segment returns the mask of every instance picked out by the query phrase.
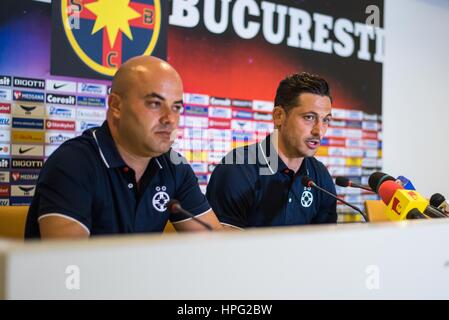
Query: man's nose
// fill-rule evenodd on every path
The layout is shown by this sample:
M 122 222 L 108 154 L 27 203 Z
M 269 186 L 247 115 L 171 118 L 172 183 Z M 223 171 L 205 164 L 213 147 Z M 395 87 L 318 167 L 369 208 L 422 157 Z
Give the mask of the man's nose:
M 161 116 L 160 120 L 162 124 L 176 124 L 178 120 L 179 115 L 170 107 L 166 105 L 161 109 Z
M 316 136 L 321 138 L 323 137 L 326 130 L 326 127 L 322 120 L 317 120 L 314 125 L 311 132 L 313 136 Z

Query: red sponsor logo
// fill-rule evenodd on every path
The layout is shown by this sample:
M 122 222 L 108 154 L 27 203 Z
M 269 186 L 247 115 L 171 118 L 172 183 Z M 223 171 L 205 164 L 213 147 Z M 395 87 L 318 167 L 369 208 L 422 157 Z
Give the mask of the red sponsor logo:
M 11 104 L 7 103 L 0 103 L 0 113 L 11 113 Z
M 231 125 L 231 121 L 230 120 L 222 119 L 209 119 L 209 128 L 220 129 L 230 129 Z
M 9 186 L 7 185 L 0 185 L 0 196 L 3 197 L 9 197 Z
M 46 128 L 49 130 L 59 130 L 74 131 L 75 129 L 75 122 L 73 121 L 66 121 L 50 120 L 46 120 Z
M 377 140 L 378 139 L 377 132 L 371 132 L 363 131 L 363 133 L 362 138 L 365 139 L 373 139 Z
M 18 172 L 13 172 L 12 171 L 11 176 L 14 181 L 18 181 L 20 178 L 20 173 Z
M 330 138 L 329 141 L 329 146 L 340 147 L 345 147 L 346 145 L 346 139 L 342 138 Z

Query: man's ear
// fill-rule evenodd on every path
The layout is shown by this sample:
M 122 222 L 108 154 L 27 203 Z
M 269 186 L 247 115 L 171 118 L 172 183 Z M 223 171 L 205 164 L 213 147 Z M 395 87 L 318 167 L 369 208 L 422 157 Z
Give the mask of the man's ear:
M 114 119 L 120 119 L 121 113 L 122 102 L 120 96 L 114 93 L 111 93 L 108 98 L 108 103 L 109 111 L 113 118 Z
M 279 128 L 283 123 L 285 120 L 286 115 L 285 111 L 282 107 L 278 106 L 275 106 L 272 113 L 273 117 L 273 120 L 275 128 Z

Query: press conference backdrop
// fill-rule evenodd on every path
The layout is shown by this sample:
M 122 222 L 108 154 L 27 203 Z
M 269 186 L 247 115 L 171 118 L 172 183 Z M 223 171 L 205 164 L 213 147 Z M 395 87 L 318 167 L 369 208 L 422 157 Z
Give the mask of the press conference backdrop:
M 330 82 L 333 96 L 333 121 L 316 157 L 328 167 L 333 176 L 342 175 L 366 184 L 368 176 L 382 167 L 382 65 L 384 56 L 383 1 L 261 1 L 201 1 L 197 4 L 179 0 L 168 1 L 150 0 L 131 1 L 119 8 L 120 17 L 111 17 L 102 0 L 73 1 L 67 0 L 53 1 L 52 5 L 43 2 L 5 0 L 0 15 L 0 147 L 0 205 L 21 205 L 30 203 L 39 171 L 45 161 L 60 144 L 90 128 L 101 124 L 105 118 L 107 95 L 110 89 L 110 79 L 119 65 L 131 56 L 149 54 L 167 59 L 181 74 L 185 87 L 185 107 L 181 117 L 179 135 L 174 147 L 189 160 L 204 191 L 214 166 L 230 149 L 262 139 L 273 130 L 271 115 L 276 87 L 284 75 L 304 71 L 321 75 Z M 338 189 L 348 202 L 360 205 L 374 196 L 360 190 Z M 351 215 L 341 215 L 342 219 L 350 219 Z M 341 214 L 349 210 L 339 207 Z M 116 21 L 105 24 L 100 21 Z

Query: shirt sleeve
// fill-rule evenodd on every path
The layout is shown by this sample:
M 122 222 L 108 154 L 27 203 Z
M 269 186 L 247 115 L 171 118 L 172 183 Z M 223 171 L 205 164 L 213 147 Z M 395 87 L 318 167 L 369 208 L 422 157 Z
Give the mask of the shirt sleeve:
M 247 165 L 229 164 L 219 164 L 214 170 L 208 185 L 206 195 L 213 210 L 221 223 L 228 224 L 241 228 L 246 228 L 248 224 L 248 209 L 252 206 L 254 199 L 254 190 L 255 180 L 251 178 L 250 172 L 245 169 Z
M 38 219 L 44 215 L 53 214 L 59 214 L 74 219 L 84 225 L 87 229 L 91 229 L 92 222 L 91 211 L 94 193 L 95 179 L 95 168 L 93 164 L 94 159 L 89 159 L 85 151 L 82 147 L 74 145 L 62 145 L 46 162 L 41 172 L 36 190 L 36 195 L 38 198 Z
M 313 224 L 318 224 L 335 223 L 337 222 L 336 199 L 322 192 L 322 196 L 318 212 L 311 222 Z M 322 163 L 318 163 L 319 171 L 321 176 L 320 183 L 323 188 L 329 191 L 334 194 L 336 194 L 336 191 L 334 183 L 326 167 Z
M 179 201 L 182 207 L 187 211 L 196 216 L 205 213 L 211 209 L 205 195 L 201 191 L 198 184 L 198 180 L 191 167 L 183 157 L 183 163 L 177 165 L 176 172 L 176 184 L 175 199 Z M 180 222 L 189 218 L 179 214 L 170 214 L 169 218 L 171 222 Z

